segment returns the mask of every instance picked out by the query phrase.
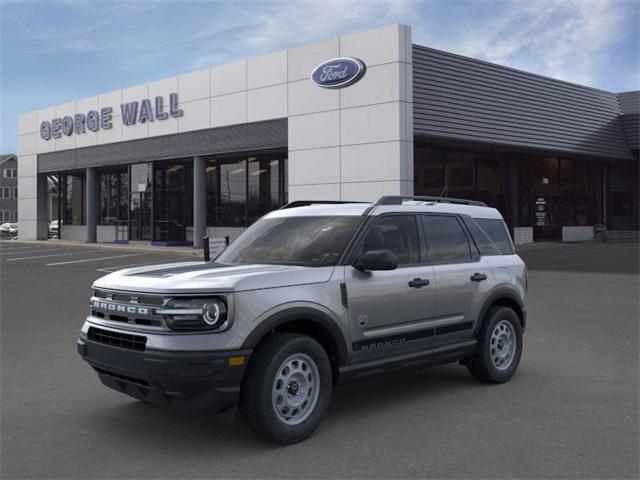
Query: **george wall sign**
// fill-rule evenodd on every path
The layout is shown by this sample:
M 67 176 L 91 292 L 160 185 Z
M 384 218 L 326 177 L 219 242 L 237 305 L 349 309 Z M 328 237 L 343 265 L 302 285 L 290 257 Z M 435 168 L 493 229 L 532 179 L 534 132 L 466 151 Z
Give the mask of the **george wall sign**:
M 107 130 L 113 128 L 113 107 L 104 107 L 99 110 L 91 110 L 85 114 L 79 113 L 41 122 L 40 129 L 40 135 L 42 139 L 47 140 L 54 138 L 60 138 L 64 135 L 69 137 L 73 134 L 82 134 L 88 131 L 96 132 L 100 130 Z M 141 123 L 164 120 L 170 117 L 179 117 L 183 115 L 183 110 L 178 107 L 178 93 L 170 93 L 168 105 L 165 105 L 163 96 L 155 97 L 153 105 L 150 99 L 120 104 L 121 120 L 124 125 L 129 126 Z
M 359 59 L 351 57 L 339 57 L 322 63 L 315 68 L 311 74 L 311 80 L 318 85 L 324 88 L 340 88 L 348 86 L 358 81 L 364 75 L 366 68 L 364 63 Z

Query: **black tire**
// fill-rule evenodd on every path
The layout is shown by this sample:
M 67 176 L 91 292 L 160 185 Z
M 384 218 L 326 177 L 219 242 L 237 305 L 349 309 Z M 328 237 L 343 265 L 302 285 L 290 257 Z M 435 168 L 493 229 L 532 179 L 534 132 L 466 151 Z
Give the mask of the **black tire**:
M 510 308 L 502 306 L 496 306 L 489 309 L 486 315 L 477 338 L 478 343 L 476 352 L 467 367 L 470 373 L 477 379 L 484 382 L 497 384 L 506 382 L 513 376 L 517 369 L 521 358 L 523 343 L 521 324 L 518 315 Z M 492 346 L 492 338 L 499 324 L 501 329 L 510 330 L 502 321 L 508 322 L 511 326 L 516 345 L 511 359 L 508 364 L 498 367 L 492 358 L 498 347 L 494 337 Z
M 263 340 L 253 353 L 242 384 L 240 402 L 241 413 L 251 429 L 261 438 L 284 444 L 291 444 L 299 442 L 310 436 L 317 428 L 328 407 L 332 391 L 332 368 L 327 354 L 321 345 L 309 336 L 290 333 L 276 333 Z M 276 411 L 273 398 L 276 378 L 283 363 L 293 355 L 306 355 L 315 363 L 319 378 L 313 385 L 319 385 L 315 406 L 309 409 L 308 417 L 298 424 L 292 425 L 283 420 Z

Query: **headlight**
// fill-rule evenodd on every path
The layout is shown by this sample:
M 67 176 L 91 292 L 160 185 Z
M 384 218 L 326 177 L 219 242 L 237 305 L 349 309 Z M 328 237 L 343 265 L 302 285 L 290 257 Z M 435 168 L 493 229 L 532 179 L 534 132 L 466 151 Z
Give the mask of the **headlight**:
M 166 306 L 155 312 L 163 315 L 169 327 L 174 330 L 224 330 L 228 324 L 226 303 L 221 298 L 209 298 L 185 299 L 175 298 L 168 302 Z

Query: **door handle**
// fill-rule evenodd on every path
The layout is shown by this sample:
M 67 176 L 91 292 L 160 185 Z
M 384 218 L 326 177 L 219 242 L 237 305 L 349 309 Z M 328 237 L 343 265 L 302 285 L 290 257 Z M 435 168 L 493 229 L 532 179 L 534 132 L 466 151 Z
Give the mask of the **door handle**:
M 470 278 L 471 281 L 478 282 L 482 281 L 487 279 L 487 275 L 475 272 Z
M 408 282 L 409 287 L 414 288 L 420 288 L 424 286 L 428 286 L 431 282 L 427 279 L 416 278 Z

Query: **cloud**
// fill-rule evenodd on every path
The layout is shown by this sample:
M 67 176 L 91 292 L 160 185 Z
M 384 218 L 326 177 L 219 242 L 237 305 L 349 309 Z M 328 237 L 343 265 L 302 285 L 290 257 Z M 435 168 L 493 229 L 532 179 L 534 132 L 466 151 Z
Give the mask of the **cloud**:
M 349 32 L 368 29 L 378 25 L 404 21 L 417 12 L 419 3 L 407 0 L 390 2 L 382 1 L 373 1 L 332 0 L 326 1 L 238 3 L 238 7 L 227 12 L 226 19 L 222 22 L 217 18 L 200 31 L 200 38 L 211 38 L 206 45 L 207 52 L 194 59 L 194 65 L 201 67 L 210 65 L 219 59 L 221 55 L 215 51 L 220 45 L 220 31 L 227 31 L 230 49 L 256 55 L 279 49 L 334 37 Z
M 223 63 L 396 22 L 411 24 L 415 43 L 453 52 L 552 77 L 614 91 L 640 89 L 639 41 L 640 3 L 636 0 L 432 0 L 427 1 L 337 0 L 292 1 L 172 0 L 52 0 L 48 1 L 0 0 L 0 48 L 3 139 L 5 151 L 15 148 L 15 126 L 17 113 Z
M 611 72 L 607 69 L 608 59 L 629 33 L 638 41 L 637 3 L 632 1 L 598 0 L 567 0 L 561 1 L 532 0 L 525 2 L 499 3 L 500 13 L 482 21 L 470 18 L 460 26 L 455 35 L 449 35 L 442 40 L 423 30 L 418 29 L 418 35 L 440 48 L 466 55 L 568 81 L 587 85 L 602 84 Z M 638 70 L 637 53 L 635 58 L 629 58 L 634 71 Z

